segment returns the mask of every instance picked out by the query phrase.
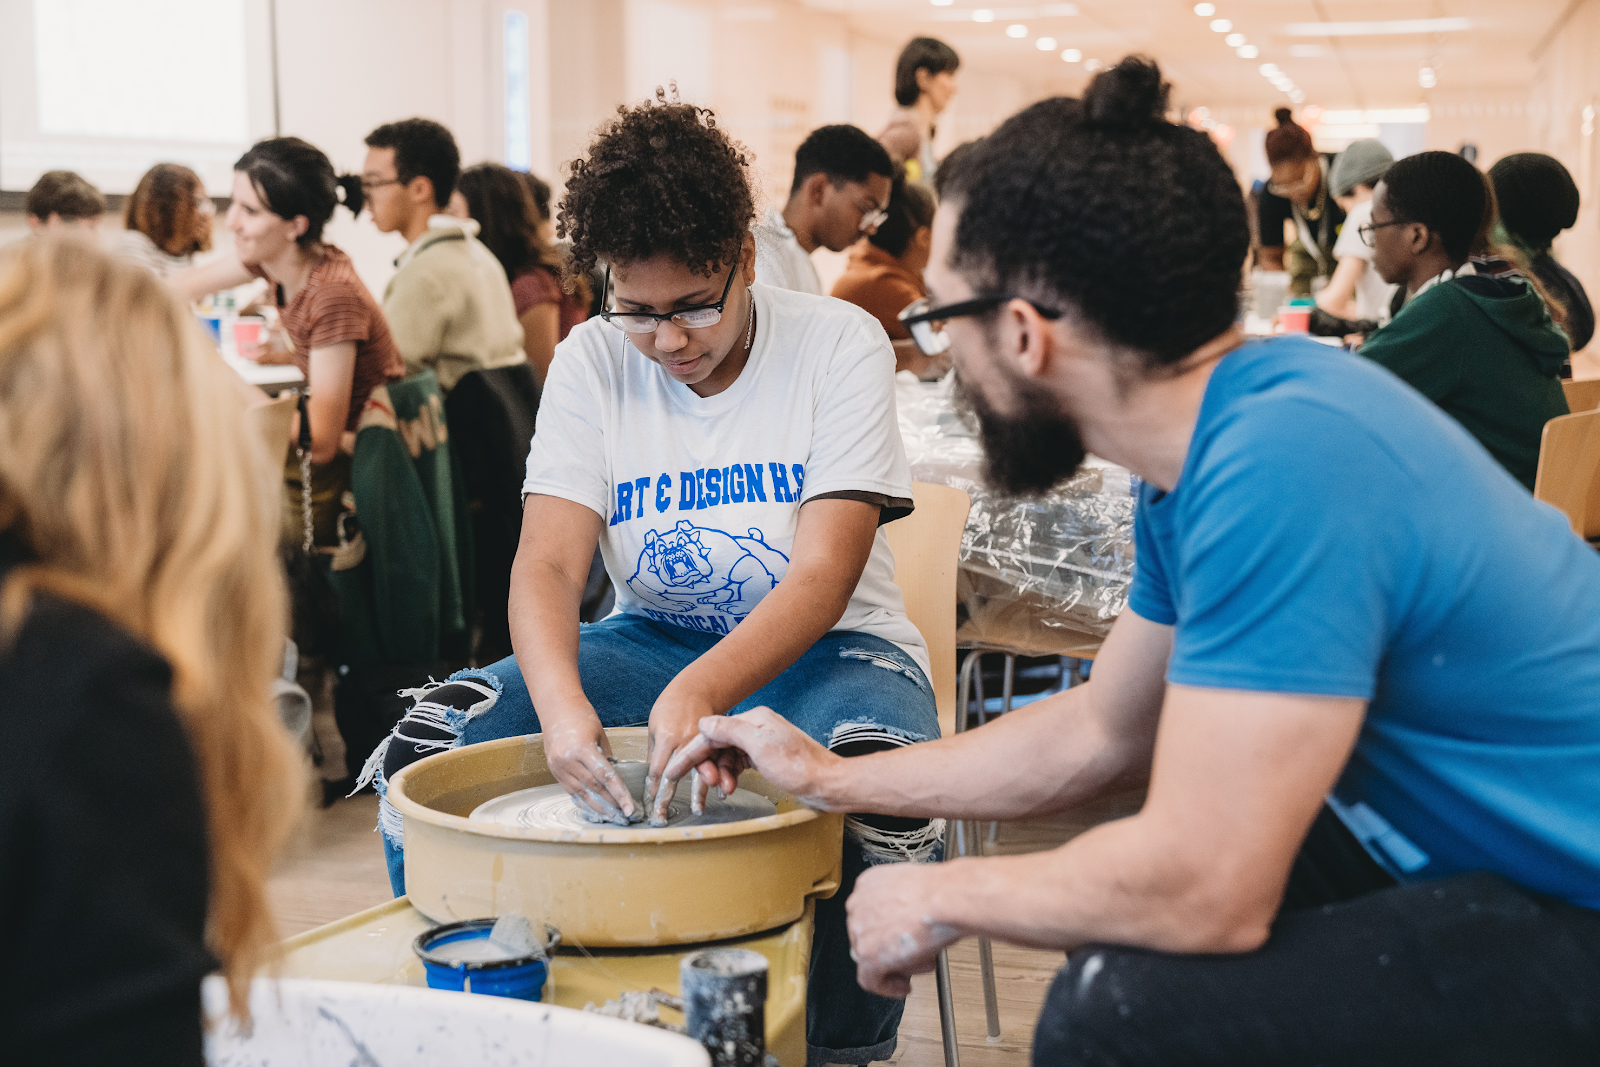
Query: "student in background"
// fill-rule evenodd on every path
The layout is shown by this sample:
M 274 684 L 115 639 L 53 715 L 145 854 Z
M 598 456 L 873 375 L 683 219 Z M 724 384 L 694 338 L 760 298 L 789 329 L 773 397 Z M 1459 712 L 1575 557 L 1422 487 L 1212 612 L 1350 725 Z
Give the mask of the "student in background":
M 868 238 L 851 248 L 847 269 L 833 287 L 832 295 L 863 308 L 879 320 L 895 345 L 897 370 L 910 370 L 922 377 L 938 377 L 947 368 L 942 362 L 924 355 L 911 339 L 908 329 L 896 318 L 907 306 L 927 296 L 922 274 L 928 261 L 935 204 L 933 195 L 925 186 L 898 179 L 892 189 L 885 221 Z
M 45 229 L 76 229 L 96 231 L 106 208 L 105 198 L 94 186 L 74 172 L 62 170 L 44 172 L 26 195 L 25 207 L 29 228 L 34 231 Z
M 408 243 L 384 292 L 383 309 L 408 374 L 433 369 L 445 393 L 468 371 L 510 365 L 524 360 L 523 337 L 505 272 L 492 253 L 477 240 L 478 222 L 444 214 L 460 172 L 458 149 L 448 129 L 432 120 L 413 118 L 380 126 L 364 139 L 368 149 L 362 175 L 363 193 L 379 231 L 399 233 Z
M 1394 372 L 1461 424 L 1530 492 L 1533 486 L 1544 422 L 1569 411 L 1558 375 L 1570 352 L 1567 338 L 1553 322 L 1539 291 L 1516 273 L 1481 274 L 1469 259 L 1492 225 L 1495 208 L 1489 181 L 1471 164 L 1453 153 L 1432 150 L 1403 159 L 1389 169 L 1373 196 L 1371 220 L 1360 233 L 1373 247 L 1373 266 L 1385 281 L 1405 287 L 1407 301 L 1389 324 L 1368 337 L 1359 353 Z
M 1327 162 L 1315 149 L 1309 132 L 1293 120 L 1290 109 L 1281 107 L 1274 113 L 1279 126 L 1266 134 L 1265 149 L 1272 177 L 1260 194 L 1258 210 L 1260 268 L 1271 271 L 1289 271 L 1291 293 L 1310 296 L 1317 287 L 1313 279 L 1330 277 L 1336 268 L 1334 248 L 1346 215 L 1330 193 Z M 1292 221 L 1298 237 L 1286 255 L 1284 247 L 1284 223 Z
M 523 330 L 523 349 L 542 383 L 558 342 L 565 339 L 570 330 L 588 317 L 590 295 L 586 277 L 575 279 L 572 293 L 562 287 L 563 256 L 546 240 L 538 211 L 521 174 L 497 163 L 483 163 L 462 171 L 457 188 L 464 198 L 469 217 L 478 223 L 478 240 L 496 257 L 509 281 L 516 314 Z
M 190 316 L 153 276 L 84 242 L 34 236 L 0 250 L 0 687 L 0 904 L 9 921 L 7 966 L 0 978 L 0 1024 L 6 1063 L 202 1065 L 201 980 L 220 968 L 242 1017 L 250 982 L 276 938 L 263 887 L 274 855 L 296 820 L 303 795 L 302 760 L 281 723 L 270 687 L 282 664 L 286 603 L 276 549 L 278 496 L 267 490 L 275 474 L 249 428 L 234 377 L 201 338 Z
M 894 92 L 898 106 L 878 138 L 889 151 L 895 163 L 903 167 L 908 181 L 931 183 L 939 166 L 932 153 L 937 120 L 958 90 L 956 75 L 960 62 L 958 54 L 947 44 L 935 38 L 916 37 L 904 47 L 897 61 Z
M 824 296 L 810 253 L 820 246 L 840 253 L 864 236 L 872 234 L 885 216 L 895 169 L 885 148 L 857 127 L 842 124 L 819 127 L 797 148 L 790 197 L 781 211 L 772 207 L 755 227 L 757 280 L 767 285 Z
M 174 275 L 193 267 L 195 253 L 211 250 L 215 207 L 195 172 L 181 164 L 163 163 L 155 166 L 143 175 L 124 207 L 125 230 L 116 236 L 113 251 L 144 266 L 162 278 Z
M 293 363 L 306 375 L 310 390 L 313 525 L 318 546 L 338 545 L 337 523 L 343 491 L 349 487 L 356 422 L 374 387 L 403 377 L 404 368 L 383 314 L 343 251 L 321 240 L 323 229 L 341 203 L 355 215 L 362 207 L 361 180 L 351 175 L 338 178 L 327 156 L 306 141 L 290 137 L 259 141 L 235 164 L 233 199 L 225 221 L 234 241 L 234 254 L 172 277 L 168 285 L 187 299 L 265 278 L 289 348 L 268 347 L 240 354 L 266 362 Z M 298 516 L 301 475 L 297 458 L 291 454 L 284 476 Z
M 1576 223 L 1580 204 L 1579 192 L 1570 174 L 1559 161 L 1545 153 L 1514 153 L 1502 158 L 1488 172 L 1498 203 L 1501 226 L 1496 238 L 1513 246 L 1527 258 L 1532 271 L 1543 285 L 1547 295 L 1560 303 L 1566 311 L 1565 327 L 1575 352 L 1587 347 L 1594 334 L 1594 311 L 1582 283 L 1552 256 L 1551 245 L 1556 236 Z
M 554 245 L 556 240 L 555 224 L 551 212 L 551 189 L 548 183 L 530 172 L 515 172 L 532 198 L 538 216 L 540 237 L 548 244 Z
M 1335 158 L 1329 172 L 1330 191 L 1339 207 L 1346 212 L 1346 220 L 1332 251 L 1337 265 L 1328 283 L 1316 297 L 1317 306 L 1340 319 L 1385 324 L 1390 318 L 1390 303 L 1398 288 L 1385 282 L 1371 265 L 1373 250 L 1360 239 L 1360 228 L 1370 221 L 1372 192 L 1394 161 L 1388 149 L 1376 139 L 1362 139 L 1353 142 Z

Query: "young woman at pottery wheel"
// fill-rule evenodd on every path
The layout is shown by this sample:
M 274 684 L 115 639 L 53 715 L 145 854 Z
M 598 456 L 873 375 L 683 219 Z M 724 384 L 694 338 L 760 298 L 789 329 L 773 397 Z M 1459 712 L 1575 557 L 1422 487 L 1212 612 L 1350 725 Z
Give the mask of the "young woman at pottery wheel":
M 516 656 L 426 690 L 366 768 L 384 794 L 387 776 L 433 750 L 542 731 L 552 772 L 591 818 L 625 822 L 645 816 L 610 764 L 603 727 L 649 725 L 651 748 L 646 797 L 674 753 L 697 737 L 700 717 L 770 706 L 833 751 L 853 755 L 938 737 L 925 644 L 905 614 L 881 524 L 910 512 L 911 480 L 895 418 L 892 347 L 878 322 L 850 304 L 756 284 L 748 158 L 703 108 L 664 101 L 620 110 L 574 165 L 560 209 L 560 233 L 572 241 L 570 269 L 581 274 L 598 264 L 609 273 L 608 312 L 577 327 L 558 347 L 547 379 L 525 484 L 525 520 L 512 580 L 510 623 Z M 938 838 L 925 821 L 854 815 L 846 824 L 844 885 L 817 908 L 808 1029 L 813 1061 L 863 1063 L 892 1055 L 903 1002 L 866 993 L 857 984 L 844 926 L 844 905 L 857 873 L 873 862 L 933 855 Z M 579 600 L 597 541 L 618 596 L 618 612 L 600 623 L 579 626 Z M 381 827 L 396 893 L 404 891 L 401 818 L 384 799 Z

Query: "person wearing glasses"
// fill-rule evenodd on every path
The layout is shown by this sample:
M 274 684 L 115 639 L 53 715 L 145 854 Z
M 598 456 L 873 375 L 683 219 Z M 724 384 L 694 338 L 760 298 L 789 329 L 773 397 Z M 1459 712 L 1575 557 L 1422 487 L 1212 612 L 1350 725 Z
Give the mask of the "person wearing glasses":
M 523 333 L 506 273 L 493 253 L 478 240 L 479 222 L 445 213 L 460 173 L 459 153 L 450 131 L 433 120 L 414 118 L 382 125 L 367 136 L 362 178 L 363 195 L 379 232 L 397 232 L 408 242 L 384 291 L 383 309 L 409 375 L 432 368 L 446 394 L 465 373 L 524 362 Z
M 309 382 L 308 410 L 311 435 L 313 527 L 317 546 L 336 546 L 342 494 L 349 488 L 356 423 L 373 389 L 403 376 L 404 366 L 382 311 L 342 250 L 322 239 L 324 228 L 340 204 L 357 215 L 362 207 L 361 179 L 353 175 L 338 176 L 326 155 L 303 139 L 288 137 L 258 141 L 235 164 L 231 204 L 225 222 L 233 240 L 233 253 L 173 276 L 167 285 L 188 300 L 264 278 L 278 313 L 278 330 L 267 343 L 239 354 L 262 362 L 295 364 Z M 284 474 L 293 500 L 299 501 L 302 471 L 292 452 Z
M 1044 852 L 875 867 L 861 875 L 848 906 L 852 945 L 865 988 L 901 997 L 954 941 L 979 935 L 1068 954 L 1044 1001 L 1031 1047 L 1034 1064 L 1391 1067 L 1425 1063 L 1591 1065 L 1600 1028 L 1600 612 L 1600 557 L 1426 398 L 1371 362 L 1297 336 L 1248 341 L 1236 321 L 1238 278 L 1250 244 L 1245 204 L 1230 166 L 1205 133 L 1167 120 L 1169 91 L 1153 61 L 1131 56 L 1090 83 L 1083 99 L 1047 99 L 1006 120 L 953 174 L 935 220 L 926 321 L 945 321 L 958 379 L 978 416 L 992 485 L 1037 494 L 1075 473 L 1087 450 L 1140 476 L 1134 519 L 1138 562 L 1127 600 L 1087 682 L 949 739 L 841 760 L 768 711 L 702 720 L 702 737 L 667 766 L 668 779 L 713 760 L 730 777 L 746 765 L 821 809 L 995 821 L 1055 815 L 1132 786 L 1147 786 L 1141 809 Z M 1380 241 L 1438 239 L 1390 215 L 1380 186 L 1374 213 Z M 1410 187 L 1404 160 L 1388 179 Z
M 573 329 L 551 362 L 527 469 L 524 528 L 511 579 L 510 630 L 515 656 L 427 688 L 366 766 L 382 796 L 380 827 L 396 893 L 404 892 L 404 827 L 386 795 L 390 776 L 430 751 L 542 731 L 550 769 L 583 814 L 598 822 L 658 821 L 673 791 L 656 787 L 666 763 L 698 734 L 701 719 L 770 705 L 829 750 L 852 756 L 939 735 L 925 642 L 906 615 L 882 525 L 912 508 L 910 474 L 894 412 L 894 354 L 878 321 L 846 303 L 759 283 L 748 159 L 707 109 L 663 100 L 625 109 L 604 126 L 573 167 L 559 211 L 559 233 L 571 240 L 569 269 L 582 274 L 601 263 L 609 307 Z M 935 856 L 940 830 L 926 821 L 855 814 L 846 819 L 843 885 L 833 898 L 818 903 L 808 1014 L 810 1062 L 864 1063 L 893 1055 L 902 1002 L 862 991 L 849 955 L 844 908 L 856 876 L 866 865 Z M 651 752 L 643 796 L 631 795 L 612 764 L 604 727 L 648 726 Z M 597 542 L 618 595 L 617 612 L 599 623 L 579 625 L 579 602 Z M 715 770 L 708 763 L 693 800 L 700 802 Z M 708 892 L 715 888 L 729 872 L 708 872 Z
M 1485 243 L 1496 212 L 1489 180 L 1471 164 L 1452 152 L 1432 151 L 1408 157 L 1391 166 L 1373 194 L 1371 218 L 1359 234 L 1372 249 L 1374 267 L 1386 282 L 1404 287 L 1407 301 L 1388 325 L 1370 335 L 1358 352 L 1401 377 L 1462 425 L 1531 493 L 1534 485 L 1543 425 L 1550 419 L 1570 412 L 1558 376 L 1570 353 L 1569 340 L 1552 319 L 1543 296 L 1530 279 L 1516 272 L 1490 275 L 1479 270 L 1470 254 Z
M 884 147 L 859 128 L 848 125 L 827 125 L 814 130 L 797 149 L 791 193 L 781 211 L 772 207 L 754 229 L 756 240 L 756 279 L 765 284 L 820 296 L 825 293 L 810 254 L 820 246 L 836 253 L 848 249 L 864 236 L 873 234 L 885 218 L 895 169 Z
M 1316 151 L 1309 131 L 1294 121 L 1289 108 L 1280 108 L 1274 113 L 1279 126 L 1265 134 L 1265 150 L 1271 170 L 1271 179 L 1260 194 L 1258 205 L 1259 267 L 1269 271 L 1289 271 L 1291 293 L 1308 296 L 1322 287 L 1316 280 L 1333 276 L 1337 263 L 1334 249 L 1347 214 L 1331 194 L 1328 161 Z M 1292 223 L 1296 237 L 1285 252 L 1285 223 Z

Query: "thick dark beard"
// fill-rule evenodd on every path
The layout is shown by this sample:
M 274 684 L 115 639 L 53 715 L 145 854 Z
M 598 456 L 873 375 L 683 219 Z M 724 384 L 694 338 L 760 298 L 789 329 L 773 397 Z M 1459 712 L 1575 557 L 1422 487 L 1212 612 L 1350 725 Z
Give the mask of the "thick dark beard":
M 985 453 L 984 480 L 994 488 L 1009 496 L 1035 496 L 1043 493 L 1075 474 L 1087 456 L 1076 422 L 1061 413 L 1059 403 L 1044 387 L 1012 377 L 1011 383 L 1017 414 L 1001 415 L 977 389 L 965 387 L 957 373 L 953 395 L 957 412 L 971 421 L 975 417 Z

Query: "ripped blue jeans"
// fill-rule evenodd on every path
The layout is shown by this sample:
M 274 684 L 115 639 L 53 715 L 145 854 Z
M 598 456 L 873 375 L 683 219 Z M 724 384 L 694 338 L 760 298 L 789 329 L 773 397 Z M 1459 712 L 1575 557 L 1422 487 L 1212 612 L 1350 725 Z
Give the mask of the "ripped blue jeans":
M 845 755 L 857 755 L 939 737 L 933 687 L 915 662 L 895 644 L 871 635 L 837 630 L 827 634 L 777 678 L 732 710 L 734 715 L 762 705 L 774 709 L 820 743 Z M 936 860 L 939 853 L 939 823 L 853 815 L 846 820 L 842 885 L 832 898 L 818 902 L 808 996 L 808 1063 L 866 1063 L 891 1057 L 904 1002 L 861 990 L 850 955 L 844 904 L 859 873 L 869 865 L 896 860 Z M 656 698 L 683 669 L 714 646 L 721 637 L 621 613 L 580 628 L 578 664 L 583 687 L 605 727 L 646 726 Z M 542 731 L 516 660 L 509 657 L 486 668 L 463 671 L 451 678 L 485 687 L 469 711 L 430 714 L 430 722 L 457 736 L 433 746 L 440 749 Z M 380 826 L 395 894 L 404 893 L 403 826 L 384 796 Z M 370 762 L 380 795 L 386 794 L 381 749 Z

